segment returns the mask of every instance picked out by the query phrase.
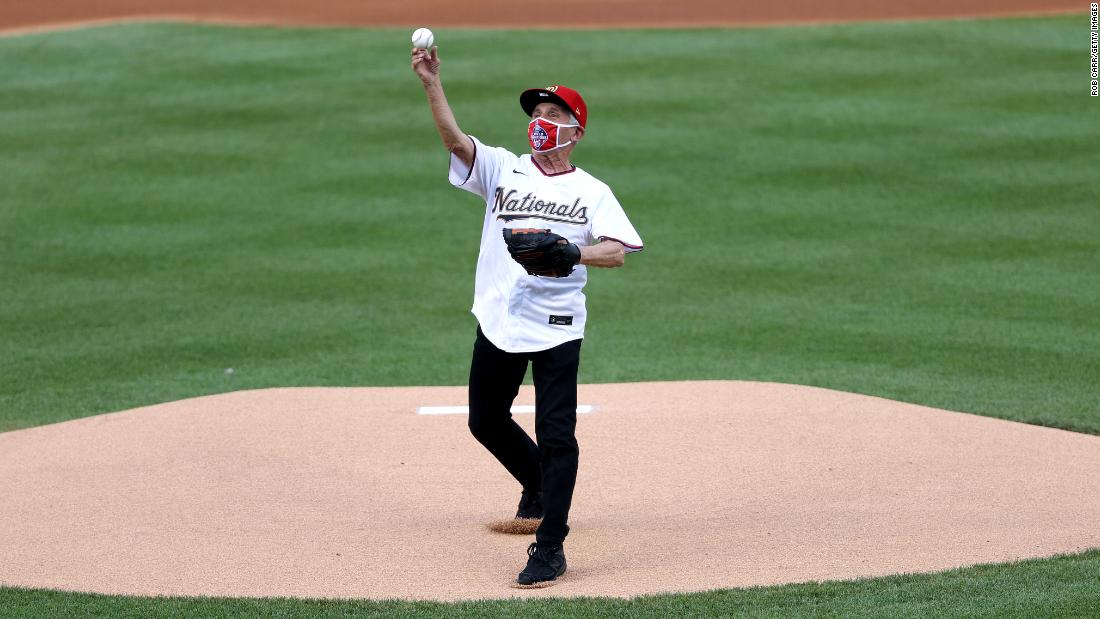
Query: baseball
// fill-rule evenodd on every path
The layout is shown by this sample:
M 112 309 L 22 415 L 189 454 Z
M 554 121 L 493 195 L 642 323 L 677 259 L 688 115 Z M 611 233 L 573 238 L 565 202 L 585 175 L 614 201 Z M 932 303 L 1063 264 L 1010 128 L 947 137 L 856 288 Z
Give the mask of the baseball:
M 431 30 L 427 28 L 418 28 L 412 35 L 412 43 L 414 47 L 421 49 L 430 50 L 434 41 L 434 36 Z

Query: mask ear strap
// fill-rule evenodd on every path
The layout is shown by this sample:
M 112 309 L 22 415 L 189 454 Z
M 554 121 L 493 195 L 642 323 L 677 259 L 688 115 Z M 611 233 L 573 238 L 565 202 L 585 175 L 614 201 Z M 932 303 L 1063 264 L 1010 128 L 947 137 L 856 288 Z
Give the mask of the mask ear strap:
M 539 151 L 537 152 L 543 153 L 550 152 L 564 147 L 574 143 L 575 141 L 571 140 L 563 144 L 558 145 L 553 148 Z
M 542 120 L 557 127 L 562 128 L 579 128 L 581 124 L 558 123 L 554 121 L 548 119 L 542 118 L 535 118 L 530 122 L 535 122 L 538 120 Z

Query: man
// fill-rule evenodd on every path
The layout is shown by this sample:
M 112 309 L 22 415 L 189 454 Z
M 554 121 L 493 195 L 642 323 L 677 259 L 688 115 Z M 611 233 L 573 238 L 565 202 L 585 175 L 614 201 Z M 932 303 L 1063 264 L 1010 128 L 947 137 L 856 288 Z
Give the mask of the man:
M 541 518 L 525 569 L 518 575 L 515 587 L 548 586 L 567 569 L 562 545 L 569 531 L 567 520 L 577 473 L 579 449 L 575 436 L 579 356 L 586 318 L 582 289 L 587 279 L 586 267 L 622 267 L 625 253 L 640 251 L 643 243 L 608 186 L 571 164 L 571 154 L 584 136 L 588 110 L 579 93 L 562 85 L 528 90 L 520 95 L 521 107 L 528 116 L 529 155 L 517 156 L 502 148 L 488 147 L 459 129 L 440 83 L 438 50 L 412 49 L 412 69 L 422 81 L 436 126 L 450 157 L 449 182 L 477 195 L 486 202 L 472 311 L 479 322 L 473 350 L 469 387 L 469 426 L 473 436 L 495 456 L 523 487 L 517 518 Z M 536 394 L 536 444 L 511 417 L 510 409 L 530 362 Z M 548 251 L 524 251 L 508 244 L 540 230 L 550 230 Z M 549 255 L 557 261 L 552 269 L 531 265 Z

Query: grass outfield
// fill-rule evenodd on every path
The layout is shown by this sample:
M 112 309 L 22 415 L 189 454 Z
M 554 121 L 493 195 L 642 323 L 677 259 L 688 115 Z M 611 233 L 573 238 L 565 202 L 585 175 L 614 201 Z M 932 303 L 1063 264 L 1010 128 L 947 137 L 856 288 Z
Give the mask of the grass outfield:
M 883 617 L 916 619 L 983 616 L 1026 619 L 1038 617 L 1090 617 L 1100 616 L 1100 594 L 1097 590 L 1096 575 L 1100 570 L 1100 550 L 1080 555 L 1006 565 L 986 565 L 936 574 L 896 576 L 871 580 L 803 584 L 674 595 L 646 596 L 629 600 L 594 598 L 488 601 L 458 603 L 347 601 L 325 600 L 209 598 L 133 598 L 0 588 L 0 616 L 95 616 L 142 619 L 156 617 L 359 617 L 402 616 L 425 617 L 617 617 L 746 616 L 785 619 L 796 617 Z
M 1087 91 L 1087 20 L 1074 16 L 1043 19 L 872 24 L 780 29 L 585 32 L 439 31 L 445 83 L 462 127 L 485 141 L 522 151 L 526 123 L 515 100 L 520 89 L 558 81 L 580 88 L 590 104 L 590 127 L 575 161 L 612 186 L 648 245 L 620 271 L 592 273 L 582 382 L 730 378 L 809 384 L 1100 434 L 1100 356 L 1096 149 L 1100 133 Z M 481 217 L 478 200 L 446 185 L 445 161 L 419 86 L 408 67 L 407 30 L 243 29 L 152 23 L 0 39 L 0 377 L 0 432 L 206 393 L 273 386 L 463 384 L 475 322 L 468 312 Z M 851 613 L 852 591 L 889 597 L 899 581 L 886 578 L 857 585 L 826 585 L 665 598 L 677 613 L 708 613 L 714 599 L 780 600 L 763 612 Z M 1059 594 L 1046 580 L 1099 560 L 1091 555 L 964 573 L 994 591 L 1003 577 L 1023 600 Z M 22 600 L 43 611 L 69 603 L 170 610 L 175 602 L 57 596 L 0 590 L 0 610 Z M 934 577 L 915 577 L 943 609 L 988 609 Z M 561 612 L 632 612 L 607 600 L 547 605 Z M 1067 615 L 1095 609 L 1071 595 Z M 906 598 L 911 614 L 928 611 L 920 598 Z M 258 613 L 277 613 L 283 602 L 262 602 Z M 555 48 L 571 52 L 553 68 Z

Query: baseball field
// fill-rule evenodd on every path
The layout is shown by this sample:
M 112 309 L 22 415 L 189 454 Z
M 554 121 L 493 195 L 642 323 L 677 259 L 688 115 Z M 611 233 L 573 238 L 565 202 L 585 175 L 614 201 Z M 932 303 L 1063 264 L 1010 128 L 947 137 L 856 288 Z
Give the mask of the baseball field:
M 812 386 L 1038 426 L 1085 450 L 1078 460 L 1019 450 L 1040 479 L 1079 478 L 1077 497 L 1097 497 L 1100 453 L 1100 290 L 1096 99 L 1088 97 L 1088 16 L 1078 15 L 753 27 L 545 30 L 436 28 L 445 85 L 462 127 L 485 142 L 522 151 L 526 121 L 515 102 L 519 90 L 553 81 L 582 87 L 590 107 L 589 133 L 576 162 L 611 185 L 647 244 L 622 270 L 592 273 L 581 383 L 600 384 L 708 380 Z M 408 28 L 250 27 L 140 22 L 0 36 L 0 444 L 13 446 L 45 425 L 210 394 L 289 387 L 406 387 L 464 385 L 475 324 L 469 309 L 482 210 L 445 183 L 446 160 L 408 62 Z M 1096 616 L 1100 611 L 1100 545 L 1087 536 L 1068 553 L 929 573 L 655 595 L 459 601 L 124 596 L 8 586 L 0 588 L 0 616 L 372 616 L 558 616 Z M 32 517 L 29 500 L 8 495 L 0 509 L 12 539 Z M 0 467 L 8 476 L 41 474 L 46 465 L 0 453 Z M 1082 511 L 1068 514 L 1051 502 L 1049 521 L 1097 522 L 1100 508 L 1084 499 Z M 989 520 L 990 539 L 1058 537 L 1041 524 L 1006 532 Z M 629 450 L 634 438 L 626 422 L 599 451 Z M 622 551 L 648 565 L 658 561 L 643 544 Z M 714 553 L 737 555 L 734 530 Z M 991 508 L 1010 509 L 1016 497 L 998 496 Z M 90 573 L 110 557 L 83 556 Z M 742 410 L 718 399 L 710 412 Z M 110 494 L 96 494 L 88 505 L 110 505 Z M 102 444 L 124 456 L 137 446 Z M 689 445 L 675 444 L 684 461 L 694 456 Z M 859 422 L 829 432 L 862 432 Z M 458 423 L 453 441 L 471 442 Z M 591 419 L 615 419 L 611 408 Z

